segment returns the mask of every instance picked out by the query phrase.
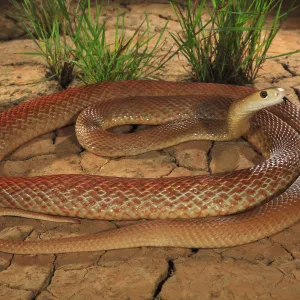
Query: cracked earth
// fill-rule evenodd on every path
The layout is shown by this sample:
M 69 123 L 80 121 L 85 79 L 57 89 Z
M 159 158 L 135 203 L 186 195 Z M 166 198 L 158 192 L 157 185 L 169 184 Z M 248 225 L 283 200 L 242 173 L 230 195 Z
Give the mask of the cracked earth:
M 142 248 L 84 253 L 24 256 L 0 253 L 0 299 L 35 299 L 39 300 L 54 299 L 228 299 L 266 299 L 287 300 L 300 299 L 300 222 L 290 228 L 274 236 L 247 245 L 231 248 L 214 249 Z M 156 177 L 179 176 L 214 173 L 249 167 L 261 161 L 262 157 L 243 139 L 234 142 L 214 143 L 204 141 L 190 142 L 159 151 L 155 151 L 129 158 L 109 159 L 95 156 L 85 151 L 77 142 L 72 125 L 49 133 L 22 146 L 0 163 L 0 174 L 7 176 L 32 176 L 65 173 L 133 177 Z M 17 25 L 12 7 L 6 1 L 1 1 L 0 20 L 1 24 L 0 43 L 0 112 L 18 104 L 59 90 L 56 82 L 45 79 L 46 67 L 38 57 L 21 55 L 20 52 L 33 51 L 34 45 Z M 68 224 L 11 217 L 0 217 L 0 238 L 23 240 L 50 239 L 94 233 L 129 225 L 137 221 L 116 221 L 82 220 L 80 224 Z M 300 54 L 266 61 L 254 85 L 258 88 L 265 88 L 273 85 L 285 88 L 291 101 L 299 105 L 300 89 Z M 170 30 L 178 30 L 179 26 L 169 6 L 163 3 L 143 3 L 122 5 L 121 11 L 126 12 L 126 22 L 129 35 L 139 25 L 145 12 L 149 12 L 149 23 L 153 32 L 159 32 L 168 18 Z M 275 55 L 299 49 L 300 37 L 299 8 L 285 21 L 268 54 Z M 186 80 L 188 67 L 185 60 L 179 56 L 171 61 L 164 76 L 166 80 Z M 113 3 L 102 18 L 108 18 L 108 25 L 112 28 L 116 11 Z M 117 129 L 124 132 L 133 129 L 128 126 Z M 113 35 L 113 29 L 108 29 L 108 34 Z

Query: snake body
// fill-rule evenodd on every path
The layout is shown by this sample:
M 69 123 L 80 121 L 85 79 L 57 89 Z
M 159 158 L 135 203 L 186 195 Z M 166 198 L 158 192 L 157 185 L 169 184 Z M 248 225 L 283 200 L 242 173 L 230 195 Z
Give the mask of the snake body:
M 251 126 L 247 134 L 247 139 L 268 157 L 265 162 L 251 168 L 223 174 L 157 179 L 105 177 L 88 175 L 57 175 L 26 178 L 22 177 L 0 177 L 0 206 L 8 210 L 8 215 L 14 208 L 16 215 L 41 217 L 41 214 L 96 219 L 159 219 L 90 236 L 45 241 L 23 242 L 0 240 L 0 251 L 16 253 L 53 253 L 87 251 L 145 246 L 218 247 L 239 245 L 273 234 L 289 226 L 300 219 L 300 135 L 300 110 L 290 103 L 277 105 L 267 111 L 260 111 L 251 120 Z M 219 128 L 215 133 L 219 139 L 224 139 L 227 133 L 221 129 L 220 120 L 224 120 L 224 113 L 234 100 L 247 97 L 254 92 L 253 88 L 212 84 L 132 81 L 99 84 L 76 88 L 59 93 L 42 97 L 9 110 L 0 115 L 0 159 L 19 146 L 37 136 L 71 123 L 85 107 L 91 107 L 80 115 L 77 131 L 84 131 L 83 123 L 87 123 L 93 132 L 92 139 L 87 143 L 92 153 L 97 141 L 93 136 L 100 134 L 105 145 L 103 155 L 109 155 L 113 149 L 116 155 L 138 154 L 154 148 L 154 137 L 161 137 L 160 148 L 190 139 L 203 138 L 203 132 L 207 132 L 207 139 L 211 138 L 212 127 Z M 129 122 L 154 124 L 163 123 L 162 127 L 150 129 L 145 143 L 139 133 L 127 135 L 128 143 L 134 151 L 129 153 L 123 142 L 119 146 L 110 144 L 111 133 L 104 133 L 105 129 L 115 125 Z M 105 119 L 98 117 L 99 109 L 93 106 L 100 102 L 108 114 Z M 167 145 L 163 134 L 171 126 L 174 138 Z M 137 97 L 138 107 L 135 114 L 131 110 L 129 97 Z M 149 104 L 152 100 L 155 105 L 161 102 L 165 106 L 151 113 Z M 193 118 L 186 118 L 190 107 L 197 108 Z M 85 118 L 86 114 L 95 114 L 96 110 L 96 123 Z M 200 127 L 195 122 L 200 118 L 213 120 L 206 123 L 201 119 Z M 220 216 L 253 209 L 233 216 L 218 217 Z M 174 113 L 175 106 L 179 107 L 179 113 Z M 271 200 L 261 207 L 256 205 Z M 166 112 L 170 116 L 160 115 L 162 111 Z M 164 100 L 156 97 L 169 96 Z M 183 137 L 179 132 L 189 133 Z M 116 111 L 123 113 L 121 118 Z M 103 130 L 98 129 L 99 123 Z

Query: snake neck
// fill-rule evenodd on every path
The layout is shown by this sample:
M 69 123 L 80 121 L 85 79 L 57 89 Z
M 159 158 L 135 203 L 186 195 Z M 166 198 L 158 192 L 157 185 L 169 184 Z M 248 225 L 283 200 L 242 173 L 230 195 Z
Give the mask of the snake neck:
M 227 131 L 229 139 L 236 139 L 241 137 L 242 136 L 249 130 L 250 126 L 250 121 L 251 117 L 255 114 L 256 110 L 252 111 L 253 110 L 249 110 L 248 104 L 243 101 L 244 100 L 240 100 L 232 103 L 229 108 L 227 119 Z

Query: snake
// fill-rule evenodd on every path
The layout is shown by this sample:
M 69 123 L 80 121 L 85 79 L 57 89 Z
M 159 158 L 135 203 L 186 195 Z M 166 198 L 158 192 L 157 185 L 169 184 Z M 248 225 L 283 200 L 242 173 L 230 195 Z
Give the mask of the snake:
M 138 154 L 168 147 L 190 140 L 207 140 L 222 141 L 244 137 L 265 157 L 264 161 L 250 168 L 223 173 L 180 177 L 144 178 L 128 178 L 74 174 L 64 174 L 28 177 L 16 177 L 0 176 L 0 214 L 55 221 L 76 223 L 80 218 L 110 220 L 133 220 L 146 219 L 135 224 L 89 235 L 46 240 L 22 241 L 0 239 L 0 251 L 18 254 L 40 254 L 94 251 L 148 246 L 161 247 L 212 248 L 237 246 L 270 236 L 292 225 L 300 219 L 300 109 L 287 100 L 284 89 L 272 88 L 260 91 L 250 87 L 208 83 L 152 81 L 119 81 L 101 83 L 72 88 L 23 103 L 0 114 L 0 161 L 20 146 L 34 138 L 53 130 L 72 124 L 76 121 L 76 135 L 83 147 L 96 155 L 115 157 Z M 114 133 L 108 129 L 123 124 L 149 124 L 151 128 L 126 134 Z

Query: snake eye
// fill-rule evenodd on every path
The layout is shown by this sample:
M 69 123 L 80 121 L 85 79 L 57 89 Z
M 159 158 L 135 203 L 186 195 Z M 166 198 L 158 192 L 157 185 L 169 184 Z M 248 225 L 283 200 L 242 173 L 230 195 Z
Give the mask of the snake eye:
M 265 91 L 261 91 L 260 95 L 262 98 L 266 98 L 268 95 L 269 94 Z

